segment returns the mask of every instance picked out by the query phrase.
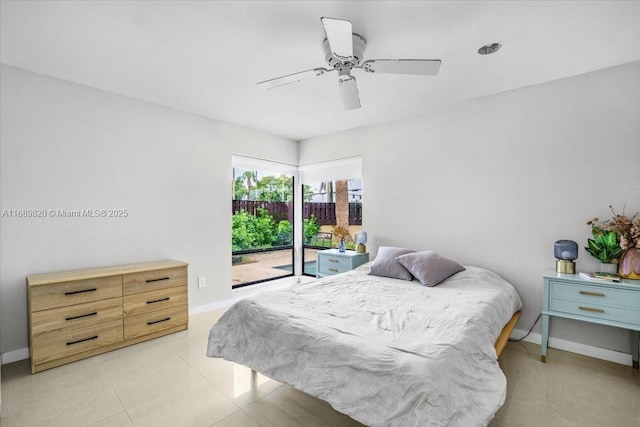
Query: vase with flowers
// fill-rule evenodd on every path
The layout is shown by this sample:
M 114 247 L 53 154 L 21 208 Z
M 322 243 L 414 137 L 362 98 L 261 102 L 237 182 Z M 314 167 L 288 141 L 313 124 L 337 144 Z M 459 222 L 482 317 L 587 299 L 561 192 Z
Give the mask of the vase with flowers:
M 337 226 L 333 228 L 333 236 L 337 238 L 339 240 L 338 247 L 338 251 L 341 252 L 345 252 L 346 249 L 345 242 L 348 239 L 350 239 L 350 234 L 348 228 L 341 226 Z
M 589 247 L 585 248 L 589 253 L 603 262 L 601 257 L 603 244 L 608 244 L 606 253 L 610 258 L 610 262 L 618 263 L 618 275 L 623 278 L 640 280 L 640 212 L 632 216 L 627 216 L 623 210 L 621 214 L 617 214 L 612 206 L 609 207 L 613 215 L 611 219 L 601 222 L 599 218 L 594 218 L 586 224 L 592 225 L 592 233 L 595 239 L 589 239 Z

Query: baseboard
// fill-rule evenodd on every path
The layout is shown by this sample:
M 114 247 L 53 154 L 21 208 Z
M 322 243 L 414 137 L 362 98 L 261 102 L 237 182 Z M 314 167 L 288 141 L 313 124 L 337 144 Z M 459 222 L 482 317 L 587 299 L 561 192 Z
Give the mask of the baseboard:
M 30 358 L 28 346 L 27 348 L 23 348 L 7 352 L 0 355 L 0 360 L 2 365 L 3 365 Z
M 566 351 L 590 357 L 630 366 L 632 366 L 632 358 L 631 354 L 601 348 L 578 343 L 566 340 L 550 337 L 549 339 L 548 346 L 555 349 Z M 536 333 L 532 333 L 522 340 L 524 341 L 541 345 L 542 339 L 541 335 Z M 524 330 L 514 329 L 511 335 L 511 339 L 518 339 L 523 336 L 528 332 Z
M 235 302 L 241 298 L 231 298 L 233 299 L 224 300 L 220 301 L 195 307 L 189 308 L 189 316 L 197 315 L 216 310 L 228 307 L 235 303 Z

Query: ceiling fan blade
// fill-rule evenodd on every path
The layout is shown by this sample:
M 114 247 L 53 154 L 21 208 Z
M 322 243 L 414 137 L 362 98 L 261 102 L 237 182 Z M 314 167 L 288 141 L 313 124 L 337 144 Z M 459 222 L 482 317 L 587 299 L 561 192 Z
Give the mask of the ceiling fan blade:
M 332 18 L 322 17 L 321 19 L 332 54 L 342 61 L 350 60 L 353 56 L 353 40 L 352 25 L 350 21 Z
M 395 60 L 391 59 L 377 59 L 373 60 L 367 60 L 361 66 L 366 72 L 375 73 L 407 74 L 414 75 L 436 75 L 438 72 L 442 61 L 437 59 L 399 59 Z
M 257 83 L 257 86 L 262 89 L 266 90 L 286 85 L 295 83 L 299 81 L 321 76 L 326 73 L 335 70 L 330 70 L 323 68 L 315 68 L 317 69 L 312 69 L 272 79 Z
M 350 76 L 347 78 L 343 78 L 339 80 L 339 87 L 341 95 L 343 106 L 345 111 L 348 110 L 356 109 L 361 107 L 359 96 L 358 89 L 355 77 Z

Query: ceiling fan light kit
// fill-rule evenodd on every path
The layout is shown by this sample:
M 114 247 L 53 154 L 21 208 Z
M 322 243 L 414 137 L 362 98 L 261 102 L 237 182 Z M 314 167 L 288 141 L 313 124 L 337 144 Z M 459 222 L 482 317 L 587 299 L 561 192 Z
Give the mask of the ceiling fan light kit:
M 343 106 L 345 110 L 349 110 L 356 109 L 361 107 L 357 85 L 355 77 L 351 76 L 345 78 L 340 78 L 339 85 Z
M 362 69 L 366 72 L 373 73 L 405 74 L 412 75 L 428 75 L 432 76 L 437 74 L 441 63 L 440 59 L 379 59 L 367 60 L 360 66 L 366 46 L 366 41 L 363 37 L 352 32 L 352 25 L 350 21 L 324 17 L 321 20 L 326 37 L 322 43 L 325 59 L 330 68 L 316 68 L 264 81 L 257 84 L 261 88 L 266 90 L 294 83 L 315 77 L 319 77 L 333 71 L 338 71 L 338 84 L 344 110 L 356 109 L 361 107 L 356 78 L 350 74 L 353 69 Z

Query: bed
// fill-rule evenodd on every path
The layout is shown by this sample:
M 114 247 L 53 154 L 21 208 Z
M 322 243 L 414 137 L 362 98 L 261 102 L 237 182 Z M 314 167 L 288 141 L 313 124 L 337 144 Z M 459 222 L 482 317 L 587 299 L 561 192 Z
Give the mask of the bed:
M 469 266 L 433 287 L 426 287 L 417 282 L 370 275 L 371 262 L 350 272 L 259 294 L 240 300 L 229 309 L 210 330 L 207 355 L 233 361 L 330 403 L 335 409 L 368 426 L 486 426 L 504 402 L 506 393 L 506 379 L 497 362 L 497 357 L 517 319 L 522 303 L 514 287 L 495 273 L 481 268 Z

